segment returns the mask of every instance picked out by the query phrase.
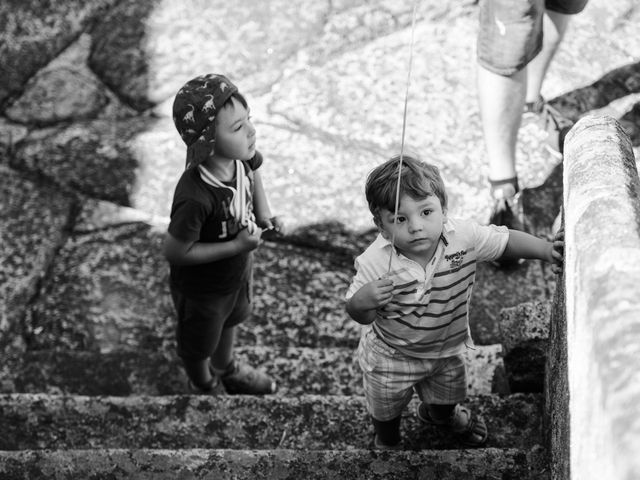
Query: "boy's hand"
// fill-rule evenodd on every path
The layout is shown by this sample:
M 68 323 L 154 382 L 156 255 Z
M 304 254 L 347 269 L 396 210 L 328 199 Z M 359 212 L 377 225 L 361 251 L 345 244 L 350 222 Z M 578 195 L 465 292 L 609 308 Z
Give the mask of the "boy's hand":
M 562 229 L 556 233 L 552 243 L 551 258 L 551 264 L 552 271 L 556 274 L 562 274 L 563 270 L 564 258 L 564 230 Z
M 357 297 L 357 302 L 359 310 L 375 310 L 387 304 L 393 297 L 393 282 L 387 278 L 383 278 L 365 284 L 353 297 Z
M 282 220 L 278 216 L 274 216 L 270 218 L 262 221 L 260 225 L 263 229 L 263 230 L 271 232 L 270 237 L 274 236 L 274 234 L 286 235 L 285 226 Z
M 239 250 L 241 252 L 251 251 L 255 249 L 259 246 L 261 240 L 262 230 L 257 225 L 253 224 L 251 229 L 246 227 L 239 231 L 238 235 L 236 236 L 235 241 L 238 242 Z

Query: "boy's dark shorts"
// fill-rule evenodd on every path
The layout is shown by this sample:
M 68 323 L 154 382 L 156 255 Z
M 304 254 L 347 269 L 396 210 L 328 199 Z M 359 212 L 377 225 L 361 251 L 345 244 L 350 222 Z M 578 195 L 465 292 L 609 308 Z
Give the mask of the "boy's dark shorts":
M 500 75 L 510 76 L 523 68 L 541 51 L 543 34 L 542 28 L 543 12 L 547 10 L 569 15 L 581 12 L 585 7 L 588 0 L 480 0 L 480 11 L 479 30 L 477 44 L 477 53 L 478 63 L 487 70 Z
M 214 352 L 221 330 L 235 326 L 249 318 L 252 311 L 252 288 L 251 281 L 247 281 L 237 290 L 228 294 L 221 294 L 211 293 L 186 296 L 171 285 L 171 294 L 178 318 L 177 329 L 177 352 L 179 357 L 191 360 L 202 360 L 211 356 Z

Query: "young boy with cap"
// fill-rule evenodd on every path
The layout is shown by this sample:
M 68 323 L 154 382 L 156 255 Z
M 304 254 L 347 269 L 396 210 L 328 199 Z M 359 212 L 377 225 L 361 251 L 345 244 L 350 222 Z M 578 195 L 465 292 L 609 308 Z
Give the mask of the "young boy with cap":
M 258 247 L 263 229 L 281 229 L 279 220 L 271 215 L 261 177 L 262 156 L 256 149 L 256 131 L 252 123 L 247 103 L 234 84 L 223 75 L 205 74 L 188 81 L 177 93 L 173 106 L 173 121 L 187 148 L 187 166 L 176 186 L 171 212 L 171 218 L 164 244 L 164 254 L 170 264 L 170 288 L 178 319 L 176 335 L 178 355 L 182 359 L 193 393 L 268 394 L 276 391 L 275 382 L 263 372 L 235 360 L 233 352 L 237 325 L 249 317 L 252 309 L 252 251 Z
M 468 323 L 468 311 L 477 263 L 502 258 L 532 258 L 552 262 L 554 271 L 561 269 L 563 241 L 560 233 L 554 243 L 502 226 L 483 226 L 471 221 L 461 221 L 447 217 L 447 197 L 443 181 L 436 167 L 409 156 L 403 156 L 398 212 L 396 216 L 395 203 L 400 158 L 396 157 L 373 169 L 366 180 L 366 197 L 376 225 L 380 232 L 377 238 L 355 262 L 356 273 L 346 295 L 346 311 L 357 322 L 364 325 L 357 355 L 362 370 L 366 402 L 375 430 L 374 445 L 378 448 L 398 448 L 400 441 L 400 421 L 402 412 L 416 391 L 421 401 L 416 414 L 422 422 L 434 424 L 457 434 L 466 446 L 479 446 L 485 443 L 488 433 L 484 420 L 459 403 L 466 399 L 466 373 L 462 353 L 473 346 Z

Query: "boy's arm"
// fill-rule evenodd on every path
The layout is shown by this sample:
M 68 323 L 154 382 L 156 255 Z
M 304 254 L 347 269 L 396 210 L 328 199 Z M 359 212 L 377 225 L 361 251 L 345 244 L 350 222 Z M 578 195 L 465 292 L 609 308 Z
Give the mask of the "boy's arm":
M 167 232 L 164 243 L 163 250 L 164 257 L 172 264 L 177 265 L 193 265 L 212 262 L 226 258 L 245 252 L 253 250 L 259 246 L 262 231 L 259 229 L 251 235 L 247 228 L 243 228 L 233 240 L 222 242 L 186 242 L 176 238 L 171 233 Z
M 264 229 L 269 229 L 273 228 L 277 231 L 281 230 L 282 226 L 275 216 L 274 218 L 271 212 L 261 176 L 260 169 L 254 170 L 254 192 L 253 203 L 256 220 L 257 225 Z
M 538 259 L 552 263 L 556 265 L 562 265 L 563 258 L 564 236 L 564 231 L 559 231 L 553 242 L 542 239 L 521 231 L 510 229 L 508 242 L 501 258 L 508 259 L 516 259 L 520 258 L 533 259 Z
M 364 285 L 351 297 L 346 301 L 346 312 L 357 322 L 364 325 L 372 323 L 376 317 L 376 310 L 385 305 L 393 298 L 393 283 L 390 279 L 382 278 L 368 283 Z

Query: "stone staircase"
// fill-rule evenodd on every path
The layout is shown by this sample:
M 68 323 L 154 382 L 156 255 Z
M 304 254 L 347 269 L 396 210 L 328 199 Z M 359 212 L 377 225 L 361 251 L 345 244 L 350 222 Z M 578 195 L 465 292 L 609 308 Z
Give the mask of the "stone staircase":
M 372 430 L 364 405 L 359 368 L 353 358 L 360 327 L 343 313 L 342 297 L 350 276 L 353 257 L 371 235 L 353 236 L 329 226 L 311 228 L 285 238 L 266 241 L 256 255 L 255 317 L 239 328 L 237 357 L 260 365 L 279 380 L 278 394 L 264 397 L 244 396 L 186 396 L 184 374 L 173 350 L 172 313 L 166 285 L 167 269 L 157 247 L 163 233 L 142 223 L 97 224 L 88 222 L 81 211 L 72 235 L 64 242 L 25 317 L 22 348 L 8 348 L 0 373 L 0 479 L 61 478 L 316 478 L 321 479 L 363 478 L 521 479 L 546 478 L 546 453 L 542 431 L 543 403 L 542 393 L 511 393 L 502 359 L 504 352 L 487 320 L 475 318 L 488 329 L 475 332 L 478 348 L 469 352 L 469 405 L 484 416 L 491 434 L 485 449 L 463 449 L 452 437 L 417 422 L 414 400 L 403 415 L 404 450 L 392 452 L 371 450 Z M 509 273 L 481 266 L 478 275 L 486 286 L 474 293 L 479 313 L 499 290 L 509 291 L 498 282 L 529 281 L 540 273 L 538 264 L 531 264 Z M 518 333 L 510 333 L 509 346 L 518 345 Z M 519 319 L 532 313 L 526 309 L 515 314 Z
M 549 477 L 542 422 L 541 369 L 545 332 L 535 327 L 543 322 L 554 287 L 547 269 L 534 261 L 508 273 L 480 265 L 472 306 L 472 331 L 479 349 L 469 352 L 469 403 L 485 416 L 491 433 L 486 449 L 464 450 L 453 439 L 418 424 L 410 407 L 403 418 L 404 451 L 371 451 L 372 431 L 362 402 L 359 369 L 352 359 L 360 328 L 346 318 L 341 301 L 351 273 L 353 258 L 372 238 L 346 231 L 340 224 L 312 223 L 328 217 L 358 230 L 370 220 L 358 189 L 367 171 L 398 141 L 397 98 L 389 94 L 389 84 L 405 82 L 405 58 L 414 1 L 301 2 L 226 2 L 204 10 L 199 2 L 167 2 L 152 0 L 65 1 L 0 3 L 0 18 L 9 20 L 2 33 L 0 86 L 0 298 L 0 479 L 351 478 L 529 479 Z M 183 81 L 203 71 L 223 72 L 241 80 L 259 122 L 261 150 L 269 154 L 269 194 L 275 213 L 287 213 L 303 226 L 284 239 L 267 240 L 257 255 L 255 317 L 239 331 L 238 355 L 269 370 L 279 381 L 279 394 L 266 398 L 188 396 L 173 343 L 174 315 L 168 292 L 166 262 L 159 256 L 163 227 L 158 215 L 164 215 L 185 153 L 170 118 L 171 99 Z M 419 126 L 416 148 L 434 153 L 446 168 L 454 204 L 470 217 L 482 219 L 488 196 L 480 152 L 482 138 L 472 72 L 478 2 L 420 2 L 415 69 L 418 87 L 412 93 L 411 121 Z M 631 64 L 636 14 L 632 0 L 598 1 L 576 19 L 576 27 L 564 42 L 567 53 L 547 82 L 550 92 L 569 92 L 551 102 L 575 120 L 586 110 L 604 106 L 632 91 L 638 64 Z M 548 158 L 541 152 L 539 135 L 524 129 L 520 144 L 524 185 L 537 185 L 547 176 Z M 548 228 L 558 210 L 562 176 L 555 175 L 525 206 Z M 624 117 L 637 134 L 637 108 Z M 222 17 L 229 23 L 230 36 L 214 28 Z M 301 156 L 315 159 L 309 168 L 298 168 Z M 341 87 L 327 96 L 327 84 Z

